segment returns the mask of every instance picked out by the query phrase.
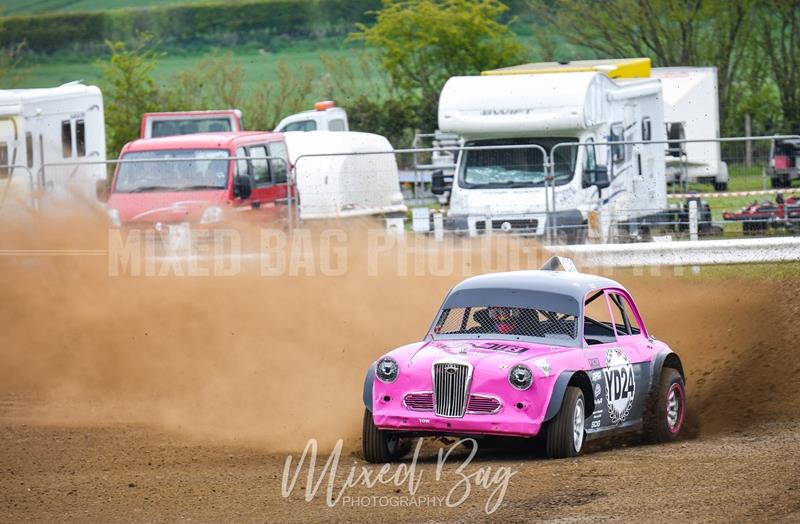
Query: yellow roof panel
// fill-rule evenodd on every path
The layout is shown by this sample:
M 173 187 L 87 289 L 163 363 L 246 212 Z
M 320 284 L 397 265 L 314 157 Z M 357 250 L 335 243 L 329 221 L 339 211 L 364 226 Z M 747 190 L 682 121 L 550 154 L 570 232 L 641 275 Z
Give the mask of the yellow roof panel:
M 578 72 L 605 72 L 609 78 L 646 78 L 650 77 L 651 62 L 650 58 L 627 58 L 623 59 L 586 60 L 563 62 L 546 62 L 525 64 L 481 72 L 485 76 L 504 75 L 527 74 L 544 74 Z

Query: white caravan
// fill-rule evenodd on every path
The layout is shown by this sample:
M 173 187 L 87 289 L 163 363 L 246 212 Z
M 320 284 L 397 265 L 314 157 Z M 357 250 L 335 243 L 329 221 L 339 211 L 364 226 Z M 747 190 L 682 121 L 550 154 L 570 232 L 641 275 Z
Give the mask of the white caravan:
M 311 131 L 333 131 L 340 132 L 349 131 L 349 125 L 346 112 L 343 108 L 336 107 L 334 102 L 329 100 L 315 103 L 314 110 L 305 111 L 288 116 L 281 120 L 275 129 L 274 132 Z
M 659 79 L 662 85 L 664 102 L 664 115 L 668 139 L 706 140 L 719 138 L 719 109 L 716 68 L 709 67 L 703 68 L 674 67 L 670 68 L 653 68 L 650 77 Z M 728 185 L 728 175 L 727 164 L 721 160 L 720 143 L 713 142 L 692 142 L 670 144 L 667 151 L 667 182 L 678 182 L 682 181 L 712 183 L 717 190 L 726 190 Z
M 0 90 L 0 165 L 20 167 L 0 168 L 0 177 L 9 179 L 12 186 L 32 197 L 31 189 L 55 188 L 54 193 L 94 199 L 96 181 L 106 179 L 106 165 L 83 165 L 87 162 L 105 162 L 105 132 L 102 94 L 97 87 L 73 82 L 53 88 Z
M 308 132 L 288 132 L 284 134 L 291 162 L 295 169 L 301 219 L 317 219 L 377 215 L 389 216 L 405 214 L 407 210 L 400 191 L 398 169 L 392 147 L 385 137 L 371 133 L 348 132 L 312 131 Z
M 475 233 L 488 228 L 542 235 L 548 220 L 571 242 L 577 241 L 590 212 L 611 208 L 616 219 L 634 229 L 667 208 L 664 151 L 665 132 L 660 81 L 653 79 L 611 79 L 608 74 L 619 66 L 604 63 L 598 72 L 596 65 L 558 73 L 559 64 L 542 64 L 545 69 L 501 70 L 488 75 L 450 78 L 441 92 L 438 117 L 440 130 L 461 135 L 464 146 L 508 149 L 466 150 L 459 154 L 447 218 L 448 227 Z M 550 192 L 545 187 L 545 164 L 543 151 L 552 158 L 554 178 Z M 653 141 L 654 144 L 593 146 L 608 141 Z M 554 191 L 555 213 L 545 196 Z M 526 149 L 510 149 L 509 146 L 526 146 Z

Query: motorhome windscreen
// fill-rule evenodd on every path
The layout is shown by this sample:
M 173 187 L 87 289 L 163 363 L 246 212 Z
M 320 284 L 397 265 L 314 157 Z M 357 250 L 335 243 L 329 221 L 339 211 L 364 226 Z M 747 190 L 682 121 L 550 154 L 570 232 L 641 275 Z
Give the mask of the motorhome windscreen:
M 196 149 L 198 150 L 166 150 L 135 152 L 125 154 L 120 165 L 114 189 L 115 192 L 126 193 L 168 191 L 218 190 L 227 188 L 229 156 L 228 150 Z
M 563 138 L 518 138 L 479 140 L 467 142 L 466 146 L 494 147 L 501 146 L 532 146 L 519 148 L 471 150 L 464 151 L 459 175 L 460 185 L 466 188 L 498 188 L 535 187 L 544 185 L 545 175 L 545 159 L 542 150 L 550 155 L 556 143 L 577 142 L 576 138 Z M 553 156 L 555 184 L 562 185 L 571 181 L 574 174 L 578 147 L 563 146 L 555 149 Z
M 232 131 L 231 126 L 231 122 L 229 118 L 223 117 L 221 118 L 198 118 L 161 120 L 153 121 L 152 125 L 151 136 L 155 138 L 170 136 L 191 134 L 209 132 L 227 132 Z

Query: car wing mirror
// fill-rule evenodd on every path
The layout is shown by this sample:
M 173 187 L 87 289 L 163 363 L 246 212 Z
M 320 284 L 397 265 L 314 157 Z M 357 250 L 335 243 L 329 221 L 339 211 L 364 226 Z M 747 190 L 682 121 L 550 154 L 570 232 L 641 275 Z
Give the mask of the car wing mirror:
M 252 192 L 252 182 L 249 176 L 235 175 L 233 182 L 233 190 L 235 198 L 243 199 L 247 199 L 251 196 Z

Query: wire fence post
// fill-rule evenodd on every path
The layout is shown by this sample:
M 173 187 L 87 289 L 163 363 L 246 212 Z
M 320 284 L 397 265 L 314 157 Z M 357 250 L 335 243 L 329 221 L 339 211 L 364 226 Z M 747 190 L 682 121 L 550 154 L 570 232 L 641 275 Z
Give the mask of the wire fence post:
M 293 183 L 296 173 L 296 166 L 291 164 L 291 169 L 287 169 L 287 180 L 286 184 L 287 188 L 287 211 L 288 231 L 291 236 L 294 225 L 294 210 L 295 208 L 294 203 L 295 193 L 292 188 L 297 186 Z M 297 209 L 299 214 L 299 201 L 298 203 Z
M 3 206 L 10 191 L 15 173 L 18 170 L 24 171 L 28 173 L 29 183 L 30 202 L 31 207 L 35 209 L 34 204 L 34 197 L 35 187 L 34 176 L 29 167 L 24 165 L 9 164 L 11 165 L 0 166 L 0 169 L 6 170 L 8 174 L 6 178 L 7 178 L 2 190 L 2 195 L 0 195 L 0 210 Z
M 551 200 L 550 211 L 551 217 L 547 220 L 550 225 L 550 235 L 549 242 L 552 243 L 558 238 L 556 204 L 555 190 L 556 186 L 555 181 L 555 163 L 553 159 L 554 157 L 553 153 L 555 148 L 552 148 L 546 159 L 549 171 L 550 194 Z M 547 188 L 545 191 L 545 196 L 547 199 Z
M 440 212 L 438 212 L 433 215 L 433 220 L 434 236 L 435 240 L 441 242 L 444 238 L 443 214 Z

